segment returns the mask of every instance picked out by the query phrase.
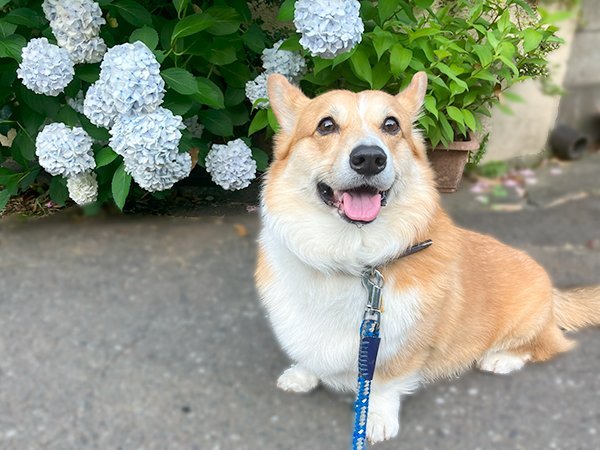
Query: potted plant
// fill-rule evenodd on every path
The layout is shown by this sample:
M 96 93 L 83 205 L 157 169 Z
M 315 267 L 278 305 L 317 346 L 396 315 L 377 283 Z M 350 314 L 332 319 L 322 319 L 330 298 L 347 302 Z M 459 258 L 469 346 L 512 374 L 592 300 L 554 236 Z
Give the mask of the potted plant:
M 552 17 L 529 2 L 522 0 L 459 0 L 447 1 L 417 0 L 413 1 L 361 1 L 361 16 L 365 25 L 361 43 L 331 59 L 312 57 L 312 67 L 300 82 L 307 93 L 317 94 L 336 87 L 356 91 L 366 89 L 382 89 L 395 94 L 407 85 L 415 72 L 424 71 L 428 74 L 429 84 L 423 112 L 419 122 L 430 145 L 429 156 L 438 177 L 438 188 L 444 192 L 452 192 L 457 188 L 465 164 L 470 157 L 473 162 L 479 160 L 485 149 L 481 148 L 477 136 L 483 135 L 482 116 L 489 116 L 492 106 L 504 99 L 511 100 L 511 94 L 503 92 L 515 83 L 547 74 L 546 54 L 562 42 L 556 35 L 558 28 L 551 24 Z M 307 52 L 301 45 L 299 35 L 288 38 L 280 48 Z M 293 2 L 288 0 L 281 6 L 280 19 L 292 19 Z

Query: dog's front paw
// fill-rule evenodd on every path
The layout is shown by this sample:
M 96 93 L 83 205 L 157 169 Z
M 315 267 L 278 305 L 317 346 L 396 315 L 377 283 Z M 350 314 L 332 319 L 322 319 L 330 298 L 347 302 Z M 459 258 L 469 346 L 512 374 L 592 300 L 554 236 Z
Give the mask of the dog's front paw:
M 367 424 L 367 439 L 373 444 L 391 439 L 397 436 L 400 430 L 400 422 L 397 414 L 387 414 L 369 410 Z
M 285 391 L 299 393 L 306 393 L 314 389 L 319 384 L 319 379 L 312 373 L 298 366 L 292 366 L 283 372 L 277 380 L 277 387 Z

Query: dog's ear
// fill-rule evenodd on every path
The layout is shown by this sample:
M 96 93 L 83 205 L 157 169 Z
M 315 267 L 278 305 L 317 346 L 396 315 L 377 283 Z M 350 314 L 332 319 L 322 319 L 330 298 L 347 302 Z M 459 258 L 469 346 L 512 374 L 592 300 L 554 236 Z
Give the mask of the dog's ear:
M 290 134 L 293 130 L 297 120 L 300 109 L 310 100 L 301 92 L 301 90 L 290 83 L 285 76 L 278 74 L 271 74 L 268 78 L 268 95 L 270 104 L 274 113 L 278 120 L 283 132 Z
M 428 81 L 427 74 L 421 71 L 416 73 L 413 77 L 408 87 L 395 96 L 398 100 L 411 116 L 414 121 L 419 113 L 424 102 Z

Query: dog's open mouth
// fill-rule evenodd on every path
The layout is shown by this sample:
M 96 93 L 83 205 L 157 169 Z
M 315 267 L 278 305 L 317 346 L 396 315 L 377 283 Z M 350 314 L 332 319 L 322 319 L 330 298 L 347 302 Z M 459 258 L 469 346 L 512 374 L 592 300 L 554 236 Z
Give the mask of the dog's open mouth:
M 345 190 L 333 190 L 330 186 L 320 181 L 317 185 L 319 195 L 324 202 L 329 206 L 336 207 L 341 215 L 348 220 L 352 222 L 365 223 L 369 223 L 377 218 L 383 206 L 385 206 L 389 190 L 381 191 L 372 186 L 365 185 Z

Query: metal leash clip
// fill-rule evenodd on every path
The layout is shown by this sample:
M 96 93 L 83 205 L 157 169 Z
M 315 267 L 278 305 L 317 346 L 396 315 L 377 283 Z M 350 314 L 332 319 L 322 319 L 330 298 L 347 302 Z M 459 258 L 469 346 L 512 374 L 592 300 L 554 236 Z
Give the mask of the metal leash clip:
M 363 284 L 367 290 L 368 294 L 368 298 L 363 319 L 366 320 L 371 320 L 375 322 L 378 328 L 380 322 L 383 303 L 382 296 L 382 291 L 384 284 L 384 280 L 383 276 L 379 270 L 374 268 L 364 273 L 362 280 Z

